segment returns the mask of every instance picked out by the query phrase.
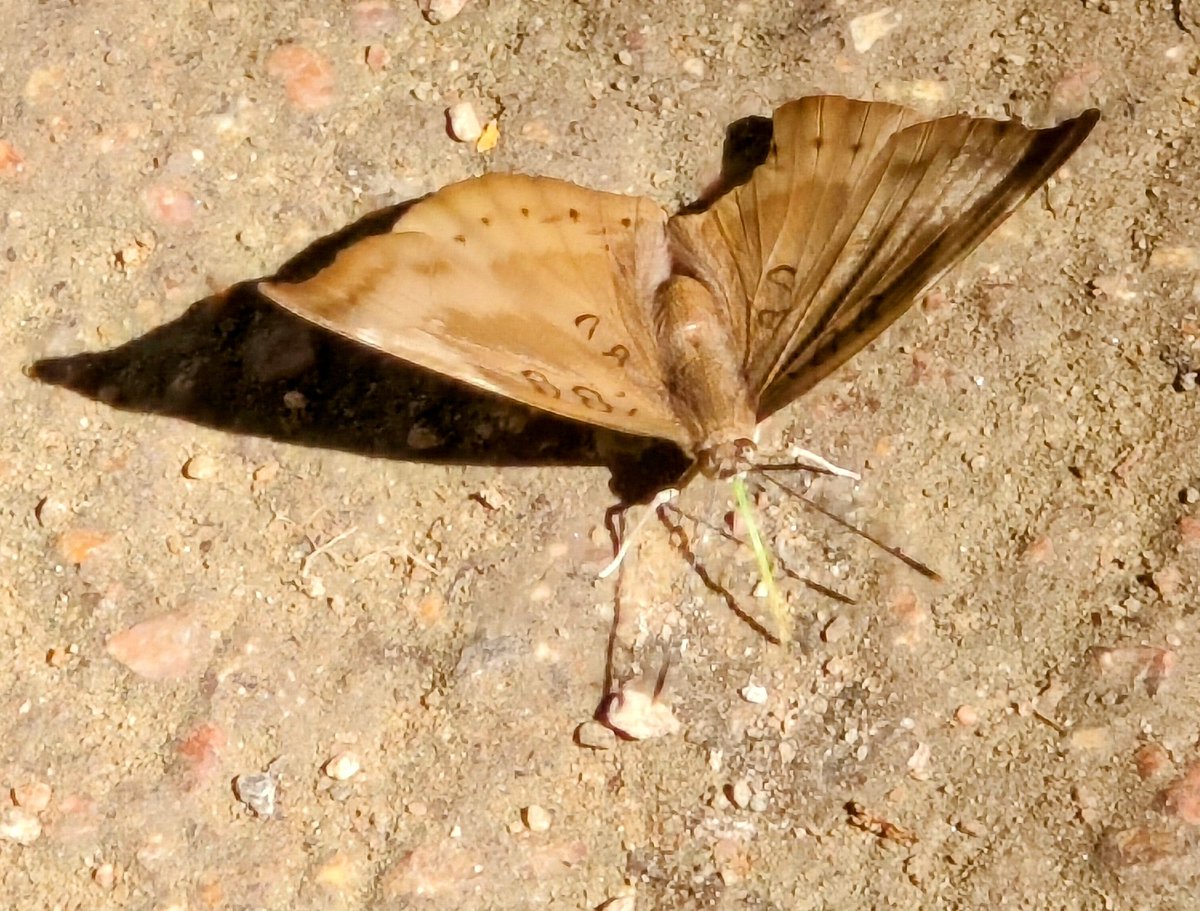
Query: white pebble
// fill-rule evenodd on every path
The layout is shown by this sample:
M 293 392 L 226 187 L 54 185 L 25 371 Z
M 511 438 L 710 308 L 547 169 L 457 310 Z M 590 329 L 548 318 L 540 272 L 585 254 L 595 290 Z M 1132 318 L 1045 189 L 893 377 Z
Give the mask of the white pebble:
M 899 26 L 902 17 L 891 7 L 885 7 L 850 20 L 849 29 L 853 45 L 859 53 L 865 53 L 871 49 L 875 43 Z
M 449 21 L 458 15 L 466 4 L 467 0 L 421 0 L 421 10 L 426 19 L 433 24 L 439 24 Z
M 644 684 L 635 683 L 626 686 L 610 701 L 605 713 L 605 722 L 617 732 L 635 740 L 645 740 L 677 733 L 681 727 L 681 723 L 675 716 L 670 706 L 657 699 L 653 691 Z
M 189 458 L 185 463 L 182 470 L 183 475 L 188 479 L 199 480 L 209 479 L 215 475 L 217 470 L 217 462 L 212 456 L 201 454 Z
M 753 795 L 749 783 L 744 779 L 739 779 L 730 788 L 728 794 L 729 799 L 734 806 L 740 809 L 744 809 L 749 806 Z
M 465 143 L 475 142 L 482 134 L 483 129 L 478 117 L 472 105 L 468 102 L 459 102 L 446 110 L 450 131 L 455 140 Z
M 277 785 L 273 776 L 268 773 L 252 773 L 238 776 L 234 781 L 234 787 L 237 798 L 243 803 L 259 818 L 269 818 L 275 814 Z
M 7 807 L 0 816 L 0 839 L 17 842 L 22 845 L 30 845 L 40 837 L 42 830 L 41 824 L 37 817 L 31 813 L 18 807 Z
M 695 57 L 690 57 L 683 61 L 681 67 L 685 75 L 695 79 L 703 79 L 706 73 L 706 67 L 704 62 L 701 58 Z
M 746 702 L 757 705 L 762 705 L 766 703 L 768 699 L 768 692 L 765 687 L 757 684 L 751 684 L 744 687 L 740 690 L 740 694 Z
M 539 805 L 533 804 L 522 810 L 522 819 L 526 827 L 532 832 L 545 832 L 551 827 L 551 817 L 548 811 Z
M 330 758 L 326 763 L 324 767 L 325 774 L 330 778 L 337 781 L 345 781 L 355 776 L 361 769 L 361 762 L 357 754 L 351 751 L 343 751 Z

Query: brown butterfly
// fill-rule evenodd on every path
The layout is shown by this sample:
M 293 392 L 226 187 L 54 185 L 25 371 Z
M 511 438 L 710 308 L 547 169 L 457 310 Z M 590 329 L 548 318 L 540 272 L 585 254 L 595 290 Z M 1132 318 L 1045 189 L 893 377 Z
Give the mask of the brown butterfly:
M 1100 118 L 1094 109 L 1049 130 L 962 115 L 931 120 L 900 106 L 821 95 L 787 103 L 775 111 L 752 169 L 726 182 L 715 199 L 670 216 L 648 198 L 615 195 L 548 178 L 496 173 L 449 186 L 411 205 L 388 233 L 367 237 L 342 250 L 331 265 L 300 283 L 264 282 L 258 286 L 268 298 L 307 320 L 441 374 L 560 415 L 621 431 L 674 441 L 691 455 L 705 476 L 725 478 L 754 466 L 757 423 L 803 394 L 881 333 L 936 281 L 971 251 L 1070 157 Z

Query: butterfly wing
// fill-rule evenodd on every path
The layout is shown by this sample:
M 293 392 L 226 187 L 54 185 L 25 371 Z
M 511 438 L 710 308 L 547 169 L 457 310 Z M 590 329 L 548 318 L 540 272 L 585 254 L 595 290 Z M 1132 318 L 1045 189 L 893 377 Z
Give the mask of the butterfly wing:
M 765 159 L 745 184 L 730 191 L 702 214 L 675 216 L 669 228 L 675 246 L 686 260 L 712 264 L 695 268 L 724 295 L 739 328 L 747 380 L 759 396 L 758 417 L 763 418 L 804 393 L 881 333 L 946 271 L 968 254 L 1069 157 L 1099 119 L 1095 110 L 1048 130 L 1031 130 L 1017 121 L 1004 122 L 960 116 L 924 121 L 919 114 L 899 106 L 815 96 L 785 105 L 775 112 L 773 138 Z
M 364 238 L 341 251 L 331 265 L 301 283 L 263 282 L 258 287 L 272 301 L 314 323 L 447 376 L 563 416 L 632 433 L 687 442 L 666 396 L 648 310 L 654 288 L 669 275 L 664 212 L 650 200 L 595 191 L 554 179 L 495 174 L 452 185 L 414 204 L 398 219 L 391 232 Z

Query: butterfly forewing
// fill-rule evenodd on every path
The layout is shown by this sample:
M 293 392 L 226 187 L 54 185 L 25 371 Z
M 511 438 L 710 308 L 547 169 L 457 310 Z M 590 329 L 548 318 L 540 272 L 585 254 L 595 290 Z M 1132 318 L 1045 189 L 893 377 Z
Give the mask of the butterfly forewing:
M 910 127 L 893 137 L 878 169 L 879 180 L 848 243 L 806 309 L 808 316 L 787 339 L 786 360 L 760 395 L 760 418 L 793 401 L 873 340 L 950 268 L 965 257 L 1066 161 L 1095 125 L 1097 112 L 1089 113 L 1048 130 L 1031 130 L 1014 121 L 1004 122 L 954 117 Z
M 411 207 L 388 234 L 372 236 L 340 251 L 334 263 L 305 282 L 260 284 L 267 297 L 306 319 L 394 355 L 484 389 L 571 418 L 634 433 L 687 442 L 667 399 L 647 302 L 670 272 L 665 243 L 665 213 L 650 200 L 595 191 L 557 180 L 516 175 L 491 175 L 445 188 Z
M 793 400 L 867 344 L 908 308 L 919 294 L 978 244 L 1072 153 L 1096 122 L 1095 111 L 1050 130 L 1031 130 L 1018 123 L 960 117 L 926 121 L 913 111 L 895 105 L 816 96 L 784 105 L 775 112 L 773 139 L 766 159 L 750 178 L 700 214 L 676 216 L 669 229 L 677 245 L 725 299 L 743 347 L 744 376 L 758 398 L 760 419 Z

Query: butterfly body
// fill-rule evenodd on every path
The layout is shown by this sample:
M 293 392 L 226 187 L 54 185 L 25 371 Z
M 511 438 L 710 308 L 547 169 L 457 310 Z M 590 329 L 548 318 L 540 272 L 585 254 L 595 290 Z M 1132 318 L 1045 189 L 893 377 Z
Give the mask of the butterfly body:
M 962 115 L 931 120 L 897 105 L 818 95 L 784 104 L 769 122 L 754 117 L 742 156 L 736 148 L 730 175 L 699 202 L 670 217 L 652 200 L 597 191 L 549 178 L 496 173 L 451 185 L 415 203 L 385 233 L 361 239 L 339 252 L 334 262 L 304 282 L 263 282 L 258 286 L 268 298 L 312 322 L 450 377 L 571 419 L 677 443 L 710 477 L 727 477 L 753 465 L 757 423 L 799 397 L 881 333 L 1049 178 L 1084 140 L 1100 116 L 1093 110 L 1048 129 Z
M 729 477 L 752 466 L 755 447 L 756 409 L 744 377 L 734 338 L 712 289 L 694 277 L 676 273 L 658 287 L 654 295 L 655 328 L 665 384 L 675 410 L 688 434 L 699 469 L 708 477 Z

